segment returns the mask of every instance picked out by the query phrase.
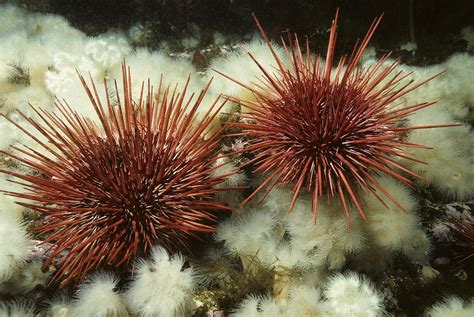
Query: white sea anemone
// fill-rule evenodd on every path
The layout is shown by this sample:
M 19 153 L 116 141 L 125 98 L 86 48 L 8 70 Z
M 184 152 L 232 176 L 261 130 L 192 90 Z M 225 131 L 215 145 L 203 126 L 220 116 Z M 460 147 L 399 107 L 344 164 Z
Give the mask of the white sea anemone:
M 291 288 L 289 294 L 289 299 L 285 309 L 287 313 L 285 316 L 324 316 L 326 305 L 323 301 L 320 300 L 320 292 L 317 288 L 306 285 L 302 285 L 300 286 Z
M 227 221 L 220 224 L 217 229 L 216 238 L 217 241 L 224 241 L 227 248 L 231 251 L 236 251 L 238 254 L 248 256 L 262 256 L 262 253 L 267 252 L 263 248 L 264 241 L 276 239 L 272 237 L 274 234 L 273 232 L 278 222 L 276 216 L 272 211 L 260 210 L 255 209 L 247 212 L 236 213 Z
M 92 277 L 79 287 L 73 305 L 74 314 L 77 316 L 113 317 L 124 317 L 129 316 L 125 306 L 122 301 L 121 295 L 117 293 L 116 288 L 118 281 L 113 275 L 101 273 Z
M 325 295 L 327 298 L 327 303 L 330 310 L 334 316 L 370 317 L 377 316 L 381 316 L 383 312 L 383 298 L 366 279 L 352 272 L 351 273 L 341 274 L 337 274 L 331 277 L 325 289 Z
M 126 293 L 126 299 L 127 305 L 131 312 L 139 316 L 148 317 L 168 316 L 173 317 L 186 316 L 193 307 L 192 296 L 196 281 L 193 268 L 183 268 L 184 264 L 184 260 L 182 256 L 178 254 L 170 257 L 166 250 L 161 247 L 155 247 L 152 252 L 151 260 L 138 262 L 135 278 Z
M 188 92 L 199 92 L 202 88 L 202 83 L 199 78 L 193 65 L 188 60 L 176 58 L 172 58 L 161 52 L 153 52 L 146 49 L 140 48 L 127 57 L 127 63 L 132 71 L 132 92 L 134 96 L 138 96 L 141 90 L 142 82 L 149 79 L 153 87 L 157 88 L 163 74 L 163 87 L 169 86 L 173 87 L 178 83 L 178 89 L 182 89 L 187 78 L 191 75 L 191 81 L 188 87 Z M 111 76 L 119 78 L 120 73 L 117 69 L 116 73 L 112 73 Z
M 380 184 L 400 206 L 397 205 L 391 200 L 385 197 L 383 193 L 378 189 L 376 191 L 377 195 L 383 200 L 386 205 L 385 207 L 379 199 L 373 195 L 368 194 L 365 200 L 365 205 L 364 210 L 366 214 L 368 223 L 367 230 L 371 236 L 370 240 L 377 245 L 390 251 L 403 251 L 416 240 L 416 236 L 423 233 L 420 228 L 419 222 L 416 214 L 417 202 L 406 187 L 396 180 L 389 177 L 378 177 L 377 180 Z M 423 253 L 427 250 L 419 250 Z M 404 211 L 399 207 L 403 207 Z
M 43 264 L 41 260 L 35 260 L 30 262 L 23 266 L 18 267 L 14 270 L 12 275 L 9 280 L 3 283 L 0 283 L 0 294 L 25 294 L 29 292 L 38 286 L 45 286 L 49 278 L 49 274 L 47 271 L 46 273 L 42 271 L 42 266 Z
M 266 43 L 260 39 L 256 39 L 248 43 L 244 43 L 245 50 L 239 48 L 235 51 L 221 58 L 214 59 L 211 64 L 207 73 L 207 78 L 215 77 L 215 82 L 211 88 L 215 91 L 229 95 L 236 96 L 246 91 L 243 87 L 224 77 L 215 73 L 214 69 L 245 84 L 253 83 L 260 76 L 261 72 L 257 66 L 247 55 L 246 51 L 247 49 L 264 68 L 270 69 L 277 66 L 275 59 L 268 48 Z M 275 44 L 271 45 L 281 60 L 286 61 L 284 49 Z
M 323 201 L 318 204 L 318 213 L 317 220 L 315 223 L 310 196 L 300 198 L 295 205 L 294 209 L 288 217 L 287 230 L 293 247 L 299 248 L 305 251 L 305 256 L 300 258 L 300 262 L 313 267 L 323 265 L 327 266 L 331 270 L 339 269 L 345 264 L 346 255 L 360 250 L 364 245 L 364 238 L 363 226 L 360 217 L 351 217 L 352 221 L 351 226 L 349 227 L 341 205 L 338 201 L 334 199 L 328 204 Z M 355 211 L 351 209 L 350 211 L 353 215 Z
M 428 183 L 435 185 L 439 190 L 445 193 L 450 197 L 460 199 L 467 199 L 474 196 L 474 159 L 472 158 L 474 154 L 474 135 L 468 125 L 462 126 L 413 131 L 408 138 L 408 142 L 429 146 L 434 149 L 415 149 L 412 151 L 415 158 L 428 164 L 408 163 L 413 170 L 425 177 Z M 431 124 L 452 124 L 456 122 L 441 114 L 437 114 Z M 414 121 L 415 125 L 424 124 Z
M 276 300 L 271 297 L 265 296 L 250 295 L 245 299 L 241 302 L 239 306 L 235 312 L 231 313 L 231 316 L 236 317 L 281 317 L 285 316 L 283 310 L 281 306 Z
M 51 299 L 46 302 L 47 306 L 48 306 L 47 313 L 47 317 L 75 317 L 74 314 L 74 310 L 73 303 L 63 294 L 61 295 L 57 295 Z
M 7 217 L 17 219 L 21 219 L 23 211 L 25 208 L 16 203 L 19 199 L 15 197 L 10 196 L 0 192 L 0 218 Z M 6 174 L 0 174 L 0 189 L 7 189 L 11 191 L 16 191 L 21 192 L 21 186 L 9 181 L 10 177 L 6 176 Z M 0 133 L 2 133 L 3 124 L 0 120 Z M 6 123 L 10 125 L 10 129 L 12 125 L 8 122 Z
M 436 304 L 427 311 L 427 316 L 434 317 L 470 317 L 474 316 L 474 298 L 469 302 L 463 302 L 463 300 L 456 296 L 452 296 Z
M 34 312 L 34 308 L 27 303 L 26 302 L 18 301 L 12 301 L 10 302 L 0 302 L 0 316 L 3 317 L 33 317 L 35 316 Z
M 30 242 L 27 235 L 26 230 L 16 217 L 14 217 L 0 210 L 0 283 L 5 282 L 10 279 L 15 269 L 24 265 L 29 255 L 28 247 Z

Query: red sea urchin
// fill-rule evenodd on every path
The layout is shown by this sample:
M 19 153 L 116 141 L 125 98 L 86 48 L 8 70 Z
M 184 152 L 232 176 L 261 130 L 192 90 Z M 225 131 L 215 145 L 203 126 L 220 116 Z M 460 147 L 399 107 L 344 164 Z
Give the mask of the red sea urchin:
M 185 97 L 187 84 L 182 91 L 163 89 L 161 81 L 155 97 L 149 81 L 146 89 L 142 89 L 137 103 L 132 98 L 130 71 L 123 64 L 123 92 L 121 98 L 115 81 L 117 105 L 113 105 L 108 96 L 104 105 L 100 100 L 94 83 L 89 87 L 81 75 L 81 81 L 100 121 L 100 125 L 75 113 L 67 103 L 58 101 L 56 105 L 62 116 L 33 108 L 42 123 L 33 120 L 20 113 L 34 128 L 34 132 L 10 120 L 47 152 L 46 156 L 30 148 L 13 147 L 19 154 L 2 153 L 17 160 L 34 174 L 26 174 L 4 170 L 0 171 L 21 180 L 28 192 L 7 192 L 7 194 L 32 201 L 18 203 L 47 216 L 45 223 L 37 229 L 54 248 L 44 265 L 49 263 L 63 251 L 67 251 L 67 255 L 53 279 L 62 278 L 62 286 L 70 281 L 81 282 L 89 271 L 106 266 L 123 267 L 131 262 L 135 256 L 146 254 L 156 243 L 171 251 L 188 249 L 188 239 L 197 236 L 199 232 L 213 232 L 217 213 L 230 209 L 226 206 L 214 201 L 213 194 L 224 189 L 213 188 L 225 180 L 226 175 L 216 176 L 211 172 L 215 169 L 216 149 L 221 131 L 212 133 L 210 124 L 220 110 L 217 99 L 201 119 L 197 120 L 197 112 L 209 86 L 204 89 L 196 99 Z M 47 142 L 42 141 L 37 135 L 45 138 Z
M 281 40 L 291 66 L 286 67 L 273 48 L 258 20 L 254 17 L 258 27 L 277 64 L 276 69 L 267 70 L 248 52 L 249 56 L 261 71 L 262 75 L 258 82 L 248 85 L 219 72 L 220 74 L 242 86 L 254 96 L 255 100 L 227 97 L 247 108 L 247 113 L 240 114 L 241 122 L 227 124 L 243 131 L 232 135 L 249 138 L 249 145 L 240 152 L 252 153 L 255 157 L 247 163 L 257 165 L 255 172 L 262 172 L 266 179 L 244 202 L 266 187 L 266 194 L 276 185 L 294 184 L 291 211 L 302 188 L 312 191 L 313 209 L 316 220 L 318 199 L 324 195 L 330 198 L 338 195 L 349 222 L 348 203 L 353 203 L 365 221 L 365 217 L 360 200 L 360 191 L 375 193 L 378 189 L 402 209 L 401 205 L 378 183 L 374 175 L 381 172 L 389 175 L 406 184 L 411 184 L 412 180 L 404 176 L 397 169 L 416 177 L 422 178 L 397 163 L 394 156 L 422 163 L 409 155 L 403 148 L 428 148 L 404 141 L 405 134 L 413 129 L 432 128 L 436 126 L 417 127 L 405 125 L 405 118 L 413 112 L 429 106 L 435 102 L 402 107 L 396 103 L 402 96 L 424 84 L 435 76 L 417 84 L 401 82 L 410 75 L 396 71 L 399 62 L 395 61 L 385 67 L 389 54 L 385 55 L 373 66 L 364 68 L 359 65 L 362 55 L 381 19 L 375 19 L 361 43 L 355 46 L 349 58 L 342 57 L 333 70 L 338 12 L 330 30 L 328 49 L 325 62 L 320 56 L 310 54 L 308 40 L 303 54 L 297 36 L 288 36 L 289 41 Z

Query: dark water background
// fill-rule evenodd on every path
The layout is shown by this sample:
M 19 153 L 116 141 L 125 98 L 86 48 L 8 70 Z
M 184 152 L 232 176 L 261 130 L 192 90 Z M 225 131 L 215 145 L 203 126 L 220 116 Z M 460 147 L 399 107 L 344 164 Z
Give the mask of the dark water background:
M 162 40 L 186 37 L 191 33 L 190 29 L 196 24 L 205 35 L 217 31 L 227 36 L 238 38 L 257 30 L 250 14 L 254 11 L 271 37 L 276 39 L 287 30 L 308 36 L 313 49 L 318 52 L 324 51 L 327 39 L 327 32 L 336 9 L 340 8 L 338 52 L 350 52 L 356 39 L 362 37 L 373 19 L 384 12 L 384 17 L 372 41 L 378 50 L 394 51 L 394 55 L 402 58 L 404 63 L 422 65 L 433 64 L 441 62 L 454 52 L 462 52 L 467 50 L 467 43 L 460 35 L 462 29 L 470 25 L 474 27 L 474 0 L 405 0 L 395 1 L 373 0 L 328 0 L 324 1 L 316 0 L 131 0 L 127 1 L 105 0 L 18 0 L 13 2 L 31 11 L 48 12 L 62 15 L 68 19 L 72 25 L 90 35 L 94 35 L 111 30 L 127 29 L 139 22 L 149 24 L 154 31 L 153 39 L 146 45 L 151 48 Z M 410 41 L 416 41 L 418 48 L 415 55 L 400 49 L 400 45 Z M 205 46 L 211 37 L 202 36 L 200 45 Z

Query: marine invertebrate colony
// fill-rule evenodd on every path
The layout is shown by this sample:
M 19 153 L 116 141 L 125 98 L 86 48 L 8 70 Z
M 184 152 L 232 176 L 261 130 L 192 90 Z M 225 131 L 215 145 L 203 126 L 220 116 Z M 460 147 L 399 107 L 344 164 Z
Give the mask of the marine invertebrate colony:
M 230 98 L 248 109 L 246 113 L 240 115 L 240 122 L 228 124 L 243 130 L 235 135 L 249 138 L 249 145 L 241 152 L 251 152 L 256 156 L 246 164 L 256 164 L 255 172 L 262 172 L 267 178 L 245 201 L 266 187 L 267 194 L 275 185 L 294 184 L 291 212 L 302 188 L 312 191 L 313 211 L 316 219 L 319 198 L 324 195 L 328 198 L 338 195 L 349 222 L 348 203 L 354 204 L 361 216 L 365 219 L 359 192 L 371 192 L 383 202 L 377 190 L 402 209 L 404 208 L 379 183 L 373 176 L 382 172 L 406 184 L 411 184 L 412 180 L 403 174 L 407 173 L 415 177 L 420 177 L 401 165 L 394 157 L 418 161 L 409 155 L 407 148 L 428 148 L 421 145 L 412 144 L 404 140 L 406 133 L 412 130 L 423 128 L 433 128 L 437 126 L 406 126 L 404 119 L 418 110 L 431 106 L 434 102 L 405 106 L 400 105 L 400 97 L 419 87 L 437 75 L 416 84 L 402 82 L 408 75 L 397 71 L 398 61 L 384 67 L 389 55 L 385 55 L 373 67 L 363 68 L 358 65 L 365 50 L 380 21 L 381 17 L 374 21 L 360 44 L 356 45 L 349 57 L 342 57 L 333 68 L 337 33 L 336 28 L 338 16 L 337 12 L 331 28 L 325 62 L 320 56 L 310 54 L 308 41 L 306 41 L 306 53 L 301 50 L 298 37 L 289 36 L 288 42 L 281 40 L 291 65 L 287 68 L 274 49 L 257 19 L 255 20 L 278 66 L 275 71 L 267 69 L 248 52 L 249 56 L 261 70 L 261 78 L 252 84 L 243 83 L 222 74 L 248 90 L 255 98 Z
M 71 280 L 82 281 L 89 271 L 106 266 L 124 267 L 136 257 L 147 254 L 156 243 L 171 251 L 189 249 L 187 240 L 203 232 L 213 232 L 217 213 L 228 210 L 227 206 L 214 201 L 213 194 L 226 188 L 212 188 L 225 180 L 226 175 L 214 175 L 216 155 L 219 132 L 209 132 L 211 123 L 221 106 L 217 99 L 199 121 L 195 118 L 209 85 L 195 98 L 186 96 L 186 85 L 182 91 L 163 88 L 161 82 L 155 94 L 149 81 L 135 102 L 132 95 L 130 71 L 123 65 L 123 93 L 119 94 L 119 85 L 115 81 L 116 106 L 109 96 L 101 102 L 94 82 L 89 87 L 81 75 L 81 81 L 98 118 L 97 122 L 79 115 L 65 102 L 57 101 L 58 114 L 32 108 L 41 120 L 34 120 L 19 112 L 31 124 L 32 130 L 9 120 L 44 149 L 45 154 L 30 148 L 13 147 L 15 153 L 3 153 L 17 160 L 35 175 L 5 170 L 0 171 L 13 176 L 26 188 L 27 192 L 6 192 L 10 195 L 28 200 L 19 204 L 46 215 L 45 222 L 37 229 L 54 248 L 45 265 L 64 251 L 69 252 L 53 279 L 62 278 L 62 286 Z

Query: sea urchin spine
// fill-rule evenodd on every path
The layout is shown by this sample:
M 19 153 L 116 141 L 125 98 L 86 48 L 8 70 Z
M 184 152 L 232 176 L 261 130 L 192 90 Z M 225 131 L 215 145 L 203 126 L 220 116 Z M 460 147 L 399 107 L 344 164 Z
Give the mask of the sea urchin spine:
M 198 120 L 198 110 L 210 83 L 194 100 L 194 94 L 188 98 L 186 94 L 189 79 L 182 91 L 162 87 L 161 80 L 156 95 L 148 80 L 146 90 L 144 82 L 137 102 L 132 97 L 130 70 L 123 64 L 123 91 L 121 95 L 115 81 L 116 105 L 110 97 L 101 102 L 94 82 L 89 87 L 81 75 L 81 81 L 100 122 L 79 116 L 66 102 L 57 101 L 58 114 L 32 107 L 40 121 L 36 121 L 19 112 L 22 117 L 34 128 L 35 132 L 7 118 L 11 122 L 36 142 L 48 155 L 27 147 L 11 147 L 20 154 L 2 153 L 17 160 L 34 173 L 23 173 L 6 170 L 0 172 L 14 176 L 25 188 L 27 192 L 5 192 L 28 201 L 18 203 L 45 215 L 44 224 L 37 229 L 53 247 L 45 266 L 64 251 L 68 253 L 53 279 L 62 278 L 62 286 L 70 281 L 81 282 L 90 271 L 107 266 L 124 267 L 136 257 L 146 255 L 157 243 L 170 251 L 189 249 L 189 239 L 199 234 L 213 231 L 217 214 L 230 208 L 215 201 L 212 195 L 227 188 L 214 188 L 225 180 L 226 175 L 214 175 L 217 146 L 221 131 L 212 132 L 211 125 L 223 104 L 216 100 L 206 113 Z M 106 93 L 109 88 L 104 80 Z

